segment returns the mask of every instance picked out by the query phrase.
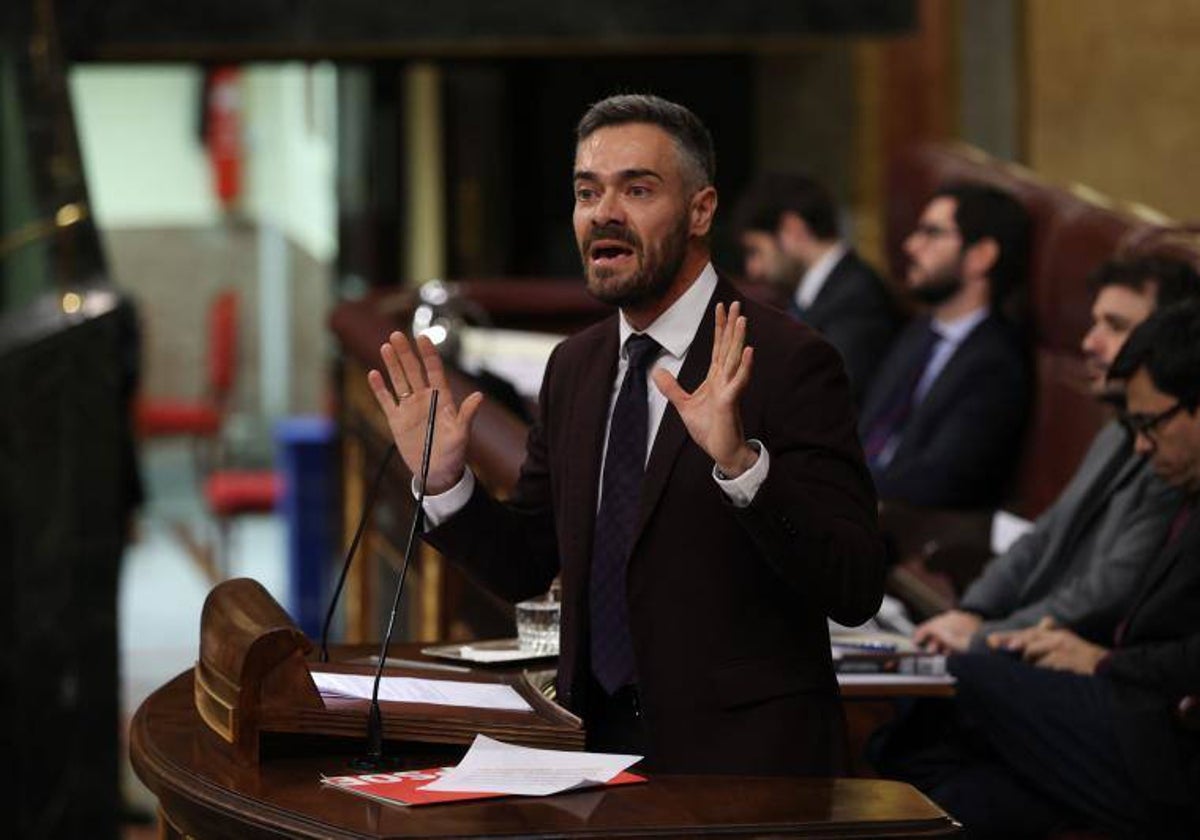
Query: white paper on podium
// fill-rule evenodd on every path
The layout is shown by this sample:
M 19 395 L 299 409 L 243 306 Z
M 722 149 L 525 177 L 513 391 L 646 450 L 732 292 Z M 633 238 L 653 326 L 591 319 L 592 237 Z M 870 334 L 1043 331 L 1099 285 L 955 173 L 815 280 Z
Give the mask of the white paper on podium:
M 508 685 L 405 677 L 383 677 L 378 694 L 381 701 L 393 701 L 488 709 L 532 711 L 532 707 L 515 689 Z M 335 673 L 313 670 L 312 677 L 320 694 L 362 699 L 371 699 L 374 678 L 366 675 Z
M 477 735 L 471 747 L 458 766 L 447 771 L 437 780 L 421 789 L 435 791 L 490 792 L 536 796 L 548 795 L 584 785 L 603 784 L 641 759 L 641 756 L 537 749 L 506 744 L 483 735 Z

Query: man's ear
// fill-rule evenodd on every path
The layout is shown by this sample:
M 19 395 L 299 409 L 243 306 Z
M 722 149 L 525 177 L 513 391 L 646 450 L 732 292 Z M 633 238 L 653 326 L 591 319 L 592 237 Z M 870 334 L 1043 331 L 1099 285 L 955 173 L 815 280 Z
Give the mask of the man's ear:
M 694 237 L 701 238 L 709 233 L 718 203 L 717 191 L 714 186 L 710 185 L 699 189 L 691 198 L 689 217 L 689 234 Z
M 1000 249 L 996 240 L 991 237 L 984 237 L 966 248 L 963 257 L 963 262 L 966 273 L 971 276 L 988 276 L 995 265 L 1000 255 Z
M 777 230 L 777 236 L 780 243 L 784 248 L 802 246 L 811 241 L 813 237 L 807 222 L 797 213 L 790 211 L 786 211 L 781 214 Z

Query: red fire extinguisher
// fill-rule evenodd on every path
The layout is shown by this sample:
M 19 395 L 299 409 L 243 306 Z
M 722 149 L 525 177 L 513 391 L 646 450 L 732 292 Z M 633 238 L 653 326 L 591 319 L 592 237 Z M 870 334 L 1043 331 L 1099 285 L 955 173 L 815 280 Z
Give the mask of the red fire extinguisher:
M 205 88 L 205 141 L 209 155 L 215 193 L 223 207 L 228 211 L 235 206 L 240 195 L 242 158 L 240 69 L 233 66 L 219 66 L 208 71 Z

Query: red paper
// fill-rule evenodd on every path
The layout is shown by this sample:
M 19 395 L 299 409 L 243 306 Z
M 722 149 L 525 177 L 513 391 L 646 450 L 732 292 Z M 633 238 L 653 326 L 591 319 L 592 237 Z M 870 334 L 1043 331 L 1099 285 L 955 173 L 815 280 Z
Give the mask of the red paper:
M 331 777 L 322 777 L 322 784 L 387 804 L 407 806 L 419 806 L 445 802 L 488 799 L 512 795 L 493 792 L 443 792 L 421 790 L 423 786 L 439 778 L 447 768 L 430 769 L 387 773 L 376 773 Z M 590 785 L 586 787 L 622 785 L 645 782 L 645 777 L 624 771 L 602 785 Z M 585 788 L 581 787 L 562 792 L 567 793 Z

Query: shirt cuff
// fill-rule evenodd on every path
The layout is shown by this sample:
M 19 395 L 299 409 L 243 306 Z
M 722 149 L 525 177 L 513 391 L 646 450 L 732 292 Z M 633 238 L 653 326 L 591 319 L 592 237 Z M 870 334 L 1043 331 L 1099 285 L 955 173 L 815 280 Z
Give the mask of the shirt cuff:
M 1111 667 L 1112 655 L 1112 650 L 1108 650 L 1097 662 L 1093 673 L 1096 675 L 1106 675 Z
M 464 474 L 457 484 L 440 494 L 425 496 L 423 506 L 426 530 L 435 528 L 460 511 L 467 505 L 474 491 L 476 481 L 469 467 L 464 469 Z M 411 488 L 414 499 L 419 497 L 419 487 L 415 476 L 412 481 Z
M 734 478 L 727 478 L 713 465 L 713 478 L 735 507 L 743 508 L 749 506 L 760 488 L 765 481 L 769 470 L 769 455 L 764 445 L 756 439 L 752 439 L 747 442 L 759 454 L 756 462 L 742 474 Z

